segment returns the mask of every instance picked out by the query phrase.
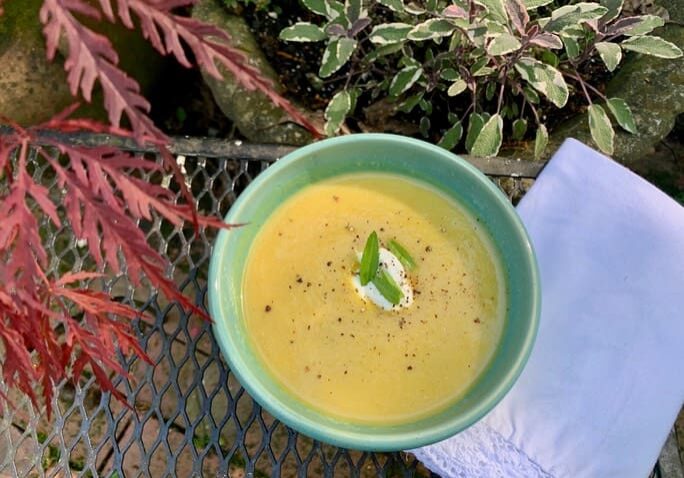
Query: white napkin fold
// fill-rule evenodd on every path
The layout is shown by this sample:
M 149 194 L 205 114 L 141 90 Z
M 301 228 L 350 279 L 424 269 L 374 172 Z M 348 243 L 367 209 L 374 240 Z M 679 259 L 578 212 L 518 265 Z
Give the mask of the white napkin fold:
M 659 190 L 615 162 L 571 138 L 556 153 L 517 209 L 530 235 L 539 261 L 542 289 L 542 313 L 538 336 L 527 366 L 513 388 L 494 410 L 474 426 L 443 442 L 412 451 L 429 468 L 442 476 L 475 478 L 594 477 L 648 477 L 684 399 L 684 209 Z

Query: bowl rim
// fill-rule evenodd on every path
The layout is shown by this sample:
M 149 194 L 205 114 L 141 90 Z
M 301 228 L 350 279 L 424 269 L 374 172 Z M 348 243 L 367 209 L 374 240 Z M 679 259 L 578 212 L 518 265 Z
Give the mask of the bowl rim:
M 488 177 L 468 161 L 440 147 L 424 141 L 399 135 L 380 133 L 361 133 L 322 140 L 297 149 L 284 156 L 258 175 L 237 198 L 223 220 L 228 223 L 254 195 L 259 193 L 260 185 L 292 163 L 302 160 L 321 149 L 362 141 L 386 141 L 412 144 L 432 155 L 436 154 L 455 162 L 474 175 L 496 200 L 517 230 L 526 254 L 526 262 L 531 274 L 531 317 L 520 349 L 498 383 L 485 393 L 484 397 L 462 415 L 450 418 L 439 424 L 423 430 L 410 430 L 383 435 L 339 429 L 305 417 L 280 401 L 256 380 L 249 379 L 253 374 L 246 360 L 234 351 L 234 339 L 217 318 L 229 320 L 221 315 L 220 301 L 215 298 L 220 292 L 218 271 L 230 230 L 221 230 L 215 240 L 210 259 L 208 279 L 208 306 L 212 321 L 212 330 L 224 358 L 242 386 L 255 401 L 281 422 L 310 437 L 336 446 L 360 450 L 377 451 L 393 451 L 411 449 L 441 441 L 469 427 L 481 419 L 499 403 L 512 387 L 522 372 L 532 351 L 539 325 L 541 302 L 541 295 L 538 264 L 528 232 L 508 198 Z

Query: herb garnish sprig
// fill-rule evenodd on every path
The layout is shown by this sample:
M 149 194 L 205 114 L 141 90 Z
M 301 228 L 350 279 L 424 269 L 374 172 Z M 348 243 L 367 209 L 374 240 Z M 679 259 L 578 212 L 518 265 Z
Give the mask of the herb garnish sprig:
M 361 285 L 365 286 L 370 282 L 372 282 L 384 298 L 393 305 L 398 305 L 404 296 L 404 293 L 391 275 L 383 268 L 379 266 L 380 246 L 377 234 L 374 230 L 367 239 L 360 262 L 359 278 Z M 408 270 L 412 270 L 417 265 L 406 249 L 394 240 L 390 240 L 388 244 L 388 249 L 402 264 Z

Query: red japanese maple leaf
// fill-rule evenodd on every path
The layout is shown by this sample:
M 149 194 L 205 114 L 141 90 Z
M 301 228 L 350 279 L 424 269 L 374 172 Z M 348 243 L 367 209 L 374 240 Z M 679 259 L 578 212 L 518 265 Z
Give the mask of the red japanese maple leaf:
M 85 120 L 69 120 L 66 116 L 73 107 L 43 125 L 26 129 L 13 125 L 13 131 L 0 137 L 0 166 L 7 184 L 6 193 L 0 193 L 0 208 L 6 215 L 0 226 L 0 341 L 7 352 L 0 362 L 5 383 L 24 392 L 38 405 L 38 384 L 50 413 L 53 386 L 67 377 L 77 381 L 86 366 L 92 371 L 101 387 L 121 400 L 125 399 L 112 385 L 108 372 L 126 373 L 115 357 L 117 349 L 148 359 L 130 328 L 130 320 L 140 317 L 138 311 L 113 299 L 104 293 L 86 289 L 84 282 L 99 276 L 100 272 L 86 271 L 57 276 L 55 272 L 48 272 L 48 257 L 41 236 L 38 215 L 44 215 L 57 228 L 66 221 L 77 238 L 85 239 L 99 271 L 120 272 L 125 264 L 128 277 L 137 285 L 144 277 L 162 293 L 188 311 L 206 317 L 206 313 L 180 292 L 176 284 L 167 277 L 168 260 L 149 245 L 137 222 L 142 219 L 152 220 L 157 213 L 176 225 L 192 219 L 201 227 L 231 227 L 218 219 L 197 214 L 193 202 L 176 204 L 175 197 L 169 190 L 141 179 L 131 172 L 169 171 L 167 162 L 161 164 L 109 146 L 90 148 L 65 144 L 44 132 L 47 127 L 67 132 L 76 129 L 133 135 L 119 129 Z M 63 195 L 60 202 L 28 173 L 28 165 L 41 157 L 53 171 Z M 66 332 L 62 336 L 55 330 L 60 323 Z M 35 204 L 37 213 L 28 204 Z
M 5 216 L 0 226 L 0 346 L 5 352 L 0 367 L 4 383 L 27 394 L 36 405 L 42 393 L 49 415 L 54 385 L 65 379 L 78 380 L 86 367 L 92 371 L 101 387 L 124 401 L 110 380 L 109 371 L 125 375 L 125 370 L 116 358 L 116 350 L 148 360 L 129 324 L 140 312 L 86 285 L 105 271 L 118 272 L 124 269 L 133 284 L 147 279 L 154 287 L 188 311 L 207 317 L 204 311 L 183 295 L 167 276 L 168 260 L 149 245 L 138 223 L 159 215 L 175 225 L 191 220 L 196 227 L 231 227 L 217 218 L 200 216 L 177 163 L 166 147 L 170 139 L 148 118 L 150 104 L 141 94 L 138 83 L 118 67 L 119 59 L 109 39 L 82 24 L 78 16 L 119 22 L 132 29 L 137 23 L 143 34 L 160 53 L 174 55 L 183 66 L 192 66 L 185 49 L 191 51 L 198 65 L 217 78 L 221 64 L 248 89 L 259 89 L 317 136 L 319 132 L 299 111 L 273 90 L 273 85 L 245 62 L 243 54 L 231 46 L 227 35 L 217 28 L 173 13 L 175 7 L 193 4 L 192 0 L 122 0 L 90 2 L 85 0 L 44 0 L 40 13 L 49 60 L 55 59 L 58 43 L 63 39 L 68 49 L 64 65 L 71 92 L 91 102 L 94 85 L 100 85 L 111 125 L 69 118 L 77 106 L 73 105 L 43 125 L 24 129 L 6 119 L 13 129 L 0 133 L 0 209 Z M 39 217 L 46 218 L 55 227 L 69 227 L 75 236 L 86 241 L 98 270 L 59 275 L 49 267 L 49 258 L 41 238 Z M 90 148 L 66 144 L 44 130 L 104 132 L 129 137 L 155 145 L 163 159 L 161 164 L 109 146 Z M 29 174 L 30 164 L 42 159 L 54 172 L 62 197 L 56 198 Z M 130 171 L 172 173 L 185 201 L 178 205 L 169 190 L 141 179 Z M 129 124 L 130 132 L 121 125 Z
M 44 0 L 40 13 L 46 39 L 48 59 L 54 58 L 61 35 L 65 36 L 68 46 L 68 52 L 65 67 L 71 92 L 75 95 L 80 91 L 86 101 L 90 101 L 95 81 L 99 82 L 103 90 L 105 107 L 112 125 L 119 126 L 123 115 L 127 117 L 136 138 L 140 141 L 153 139 L 165 141 L 165 136 L 152 122 L 147 115 L 150 105 L 141 94 L 137 82 L 118 68 L 118 56 L 108 38 L 91 30 L 78 21 L 74 14 L 79 14 L 99 20 L 103 14 L 111 21 L 116 20 L 110 0 L 99 0 L 100 10 L 83 0 Z M 258 70 L 246 63 L 244 54 L 229 45 L 227 34 L 217 28 L 194 19 L 179 16 L 172 13 L 172 9 L 180 6 L 193 4 L 194 0 L 116 0 L 118 17 L 127 28 L 134 28 L 132 13 L 137 17 L 143 34 L 161 54 L 173 54 L 181 64 L 187 67 L 193 66 L 185 53 L 184 44 L 192 51 L 199 66 L 217 78 L 221 77 L 217 64 L 223 64 L 227 69 L 242 85 L 251 90 L 258 89 L 318 137 L 321 132 L 288 101 L 275 91 L 270 80 L 262 76 Z

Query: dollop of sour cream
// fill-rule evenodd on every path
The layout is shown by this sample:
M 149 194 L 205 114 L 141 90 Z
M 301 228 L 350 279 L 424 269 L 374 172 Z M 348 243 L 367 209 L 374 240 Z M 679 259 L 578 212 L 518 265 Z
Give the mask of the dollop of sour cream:
M 361 285 L 359 274 L 352 276 L 352 282 L 355 292 L 365 301 L 370 301 L 382 309 L 390 311 L 410 307 L 413 302 L 413 287 L 403 266 L 397 257 L 388 250 L 381 247 L 379 250 L 379 268 L 382 268 L 392 277 L 403 293 L 403 297 L 399 303 L 395 305 L 388 301 L 380 292 L 372 282 L 372 281 L 365 285 Z M 357 253 L 360 262 L 361 253 Z

